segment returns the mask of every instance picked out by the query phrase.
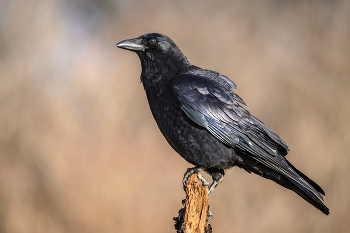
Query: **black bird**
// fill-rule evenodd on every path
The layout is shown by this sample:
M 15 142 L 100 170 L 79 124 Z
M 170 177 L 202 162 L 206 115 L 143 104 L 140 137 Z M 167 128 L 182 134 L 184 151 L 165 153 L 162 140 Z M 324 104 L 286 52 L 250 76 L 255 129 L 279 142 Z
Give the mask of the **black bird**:
M 222 180 L 226 169 L 235 166 L 242 168 L 248 172 L 252 172 L 268 179 L 272 180 L 286 188 L 292 190 L 328 216 L 329 210 L 323 203 L 321 194 L 326 195 L 321 187 L 294 167 L 285 157 L 289 149 L 283 140 L 266 125 L 241 106 L 247 104 L 231 90 L 236 88 L 235 83 L 225 76 L 217 72 L 200 68 L 192 65 L 174 42 L 167 36 L 157 33 L 149 33 L 136 38 L 122 41 L 115 46 L 120 48 L 136 52 L 140 58 L 142 67 L 141 80 L 144 87 L 152 114 L 160 130 L 168 142 L 176 152 L 195 167 L 188 169 L 183 180 L 185 182 L 189 174 L 196 172 L 203 183 L 208 185 L 210 193 Z M 198 173 L 202 170 L 210 174 L 213 180 L 211 185 Z

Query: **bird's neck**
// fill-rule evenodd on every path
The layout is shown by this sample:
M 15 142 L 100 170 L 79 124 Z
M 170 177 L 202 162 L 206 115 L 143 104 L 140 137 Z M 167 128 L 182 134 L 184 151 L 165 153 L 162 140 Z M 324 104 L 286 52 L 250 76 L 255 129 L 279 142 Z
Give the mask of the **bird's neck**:
M 141 62 L 142 66 L 141 81 L 143 84 L 146 92 L 152 91 L 156 91 L 160 89 L 169 83 L 173 79 L 179 75 L 179 74 L 184 73 L 189 69 L 191 65 L 188 61 L 186 62 L 172 62 L 166 63 L 163 61 L 159 62 L 150 60 L 144 60 Z

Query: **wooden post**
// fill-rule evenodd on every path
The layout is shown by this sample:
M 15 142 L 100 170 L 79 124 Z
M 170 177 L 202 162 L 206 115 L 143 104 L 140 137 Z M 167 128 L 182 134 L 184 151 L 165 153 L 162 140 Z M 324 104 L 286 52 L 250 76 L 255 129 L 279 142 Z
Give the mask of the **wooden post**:
M 212 231 L 210 224 L 208 224 L 206 220 L 207 220 L 209 208 L 208 187 L 197 183 L 197 174 L 195 173 L 190 175 L 186 183 L 185 193 L 186 192 L 185 208 L 179 211 L 179 217 L 174 217 L 175 223 L 175 228 L 177 231 L 177 233 L 211 233 Z

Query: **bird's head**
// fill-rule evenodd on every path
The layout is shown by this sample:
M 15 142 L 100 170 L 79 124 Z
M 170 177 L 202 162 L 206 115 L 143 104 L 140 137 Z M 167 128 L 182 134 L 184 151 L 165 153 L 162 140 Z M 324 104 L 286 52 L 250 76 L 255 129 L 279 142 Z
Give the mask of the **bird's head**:
M 159 69 L 165 69 L 169 71 L 177 71 L 183 69 L 187 69 L 191 65 L 184 54 L 181 51 L 177 45 L 168 37 L 162 34 L 158 33 L 148 33 L 136 38 L 124 40 L 115 45 L 120 48 L 136 52 L 140 58 L 143 70 L 143 72 L 151 71 L 152 69 L 155 71 Z

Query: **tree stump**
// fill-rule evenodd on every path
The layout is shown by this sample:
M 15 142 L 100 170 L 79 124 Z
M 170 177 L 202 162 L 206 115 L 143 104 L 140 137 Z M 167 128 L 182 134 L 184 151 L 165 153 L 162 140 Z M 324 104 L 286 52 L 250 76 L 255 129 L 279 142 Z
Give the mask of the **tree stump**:
M 185 207 L 179 211 L 179 216 L 174 218 L 175 222 L 175 228 L 177 231 L 177 233 L 211 233 L 212 229 L 210 225 L 207 221 L 209 209 L 208 187 L 197 183 L 197 174 L 195 173 L 190 175 L 186 183 L 185 192 L 186 192 Z

